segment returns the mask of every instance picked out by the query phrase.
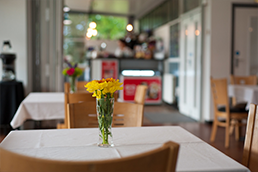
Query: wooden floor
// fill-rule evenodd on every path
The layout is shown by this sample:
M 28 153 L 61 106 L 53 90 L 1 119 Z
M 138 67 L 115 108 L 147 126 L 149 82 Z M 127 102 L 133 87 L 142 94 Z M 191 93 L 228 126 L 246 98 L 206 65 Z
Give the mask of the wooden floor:
M 209 140 L 211 131 L 212 124 L 206 123 L 190 122 L 192 123 L 176 123 L 178 124 L 173 123 L 169 124 L 170 123 L 162 124 L 154 124 L 149 120 L 145 118 L 144 119 L 144 126 L 160 126 L 169 125 L 173 126 L 174 125 L 178 125 L 180 126 L 201 139 L 214 147 L 240 163 L 242 162 L 242 155 L 244 142 L 243 139 L 237 142 L 234 138 L 234 132 L 233 134 L 230 138 L 230 145 L 228 149 L 227 150 L 224 146 L 225 138 L 225 129 L 223 128 L 218 128 L 217 135 L 215 140 L 212 144 Z M 168 111 L 172 113 L 177 111 L 174 107 L 166 105 L 161 105 L 163 106 L 145 106 L 144 112 L 157 112 L 157 114 L 160 112 L 168 112 Z M 5 132 L 1 131 L 0 138 L 0 142 L 2 141 L 8 132 Z M 242 131 L 242 136 L 244 136 L 245 131 L 243 131 L 246 128 L 243 128 Z

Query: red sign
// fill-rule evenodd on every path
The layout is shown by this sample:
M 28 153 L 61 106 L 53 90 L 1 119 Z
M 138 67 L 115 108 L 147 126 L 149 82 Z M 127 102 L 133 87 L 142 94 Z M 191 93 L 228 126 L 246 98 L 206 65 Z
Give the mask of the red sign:
M 118 68 L 118 62 L 115 60 L 108 60 L 106 61 L 102 61 L 102 77 L 100 78 L 111 78 L 118 79 L 118 72 L 117 74 Z
M 147 90 L 145 102 L 150 104 L 153 103 L 153 104 L 157 103 L 161 103 L 161 77 L 156 76 L 154 77 L 123 77 L 123 88 L 122 95 L 123 101 L 133 102 L 136 88 L 136 86 L 140 84 L 149 86 L 148 87 L 148 90 Z

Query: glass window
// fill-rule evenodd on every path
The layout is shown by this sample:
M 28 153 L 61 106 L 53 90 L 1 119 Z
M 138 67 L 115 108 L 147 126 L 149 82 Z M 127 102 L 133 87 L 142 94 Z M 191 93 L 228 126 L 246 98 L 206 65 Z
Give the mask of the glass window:
M 128 19 L 125 17 L 110 16 L 104 15 L 95 14 L 91 14 L 90 16 L 89 14 L 89 23 L 93 21 L 96 22 L 97 26 L 96 28 L 98 32 L 98 35 L 95 37 L 90 38 L 92 39 L 104 39 L 115 40 L 125 36 L 126 32 L 126 29 L 125 29 L 128 22 Z
M 179 74 L 179 63 L 169 63 L 169 73 L 174 75 L 176 78 L 176 86 L 178 86 L 179 82 L 178 84 L 179 80 L 179 76 L 178 78 Z
M 175 25 L 170 26 L 170 44 L 169 53 L 170 51 L 169 56 L 171 58 L 175 58 L 179 57 L 179 24 L 175 24 Z
M 187 12 L 193 9 L 198 7 L 200 4 L 200 0 L 184 0 L 184 12 Z
M 71 21 L 71 24 L 64 25 L 64 37 L 67 38 L 72 38 L 85 37 L 85 36 L 87 29 L 88 26 L 87 25 L 88 18 L 87 14 L 83 13 L 65 13 L 65 19 Z

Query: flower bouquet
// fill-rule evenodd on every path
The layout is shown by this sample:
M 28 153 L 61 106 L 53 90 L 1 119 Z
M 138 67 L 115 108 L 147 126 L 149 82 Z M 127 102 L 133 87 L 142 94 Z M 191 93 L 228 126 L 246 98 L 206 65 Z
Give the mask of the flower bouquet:
M 70 88 L 70 92 L 73 93 L 76 91 L 76 83 L 77 77 L 79 77 L 83 72 L 79 67 L 78 69 L 77 64 L 72 65 L 71 63 L 67 62 L 66 62 L 68 65 L 68 67 L 64 69 L 63 70 L 62 72 L 64 76 L 68 76 L 69 78 Z
M 94 80 L 86 84 L 85 86 L 89 92 L 93 93 L 92 97 L 96 97 L 97 115 L 99 126 L 99 141 L 98 146 L 103 147 L 107 147 L 114 146 L 113 143 L 113 139 L 111 127 L 112 127 L 113 114 L 114 104 L 114 95 L 115 91 L 124 89 L 121 87 L 122 83 L 121 82 L 120 84 L 118 79 L 116 80 L 112 78 L 108 78 L 106 79 L 98 80 Z

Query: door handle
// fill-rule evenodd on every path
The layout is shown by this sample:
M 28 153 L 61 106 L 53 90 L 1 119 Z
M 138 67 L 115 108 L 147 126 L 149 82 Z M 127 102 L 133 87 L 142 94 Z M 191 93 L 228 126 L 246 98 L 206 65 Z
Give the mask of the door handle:
M 235 67 L 238 67 L 239 63 L 239 58 L 235 58 Z

